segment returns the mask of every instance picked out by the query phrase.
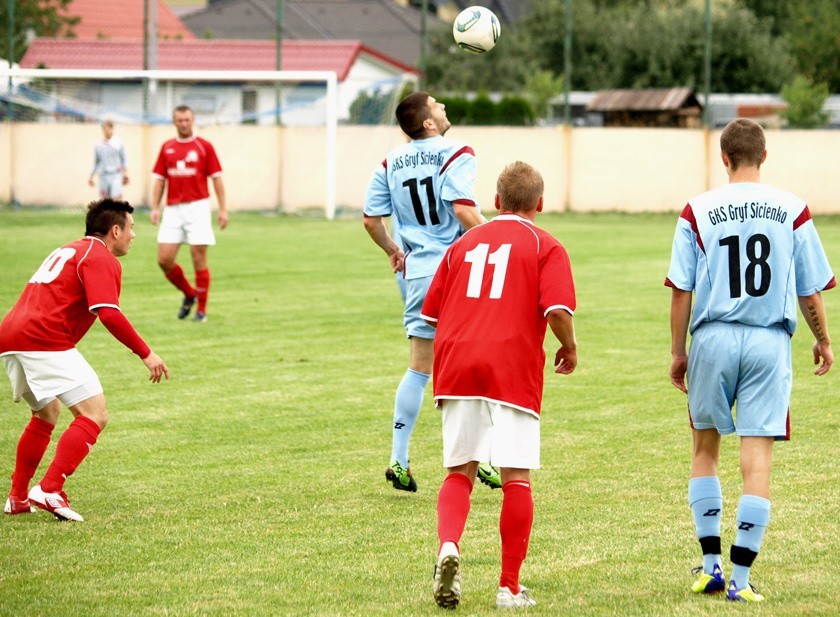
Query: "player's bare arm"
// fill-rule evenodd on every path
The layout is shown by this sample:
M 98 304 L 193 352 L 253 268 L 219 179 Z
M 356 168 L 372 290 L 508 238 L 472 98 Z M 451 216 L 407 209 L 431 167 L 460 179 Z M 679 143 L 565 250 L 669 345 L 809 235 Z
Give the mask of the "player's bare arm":
M 156 178 L 153 187 L 153 194 L 151 204 L 151 209 L 150 218 L 152 225 L 157 226 L 160 220 L 160 202 L 163 195 L 165 180 L 161 178 Z
M 561 344 L 560 349 L 556 352 L 554 364 L 556 373 L 561 374 L 571 374 L 575 369 L 578 363 L 577 356 L 577 348 L 572 315 L 567 311 L 563 309 L 554 309 L 547 314 L 547 321 L 553 333 Z
M 396 244 L 387 229 L 381 216 L 366 216 L 364 219 L 364 227 L 371 238 L 388 256 L 392 269 L 394 273 L 403 271 L 405 254 Z
M 674 288 L 672 292 L 670 323 L 671 331 L 671 349 L 672 361 L 670 371 L 670 380 L 675 387 L 683 392 L 687 393 L 685 378 L 688 362 L 687 351 L 687 335 L 691 311 L 692 292 Z
M 453 203 L 453 210 L 456 217 L 464 229 L 468 229 L 486 222 L 484 218 L 476 206 L 472 204 L 465 204 Z
M 814 294 L 797 298 L 804 318 L 815 338 L 813 349 L 814 365 L 820 364 L 813 374 L 824 375 L 829 371 L 833 363 L 833 353 L 827 327 L 827 321 L 821 291 Z
M 227 227 L 229 220 L 226 204 L 226 196 L 224 184 L 220 175 L 212 178 L 214 190 L 215 192 L 218 204 L 218 210 L 217 219 L 220 229 L 224 229 Z

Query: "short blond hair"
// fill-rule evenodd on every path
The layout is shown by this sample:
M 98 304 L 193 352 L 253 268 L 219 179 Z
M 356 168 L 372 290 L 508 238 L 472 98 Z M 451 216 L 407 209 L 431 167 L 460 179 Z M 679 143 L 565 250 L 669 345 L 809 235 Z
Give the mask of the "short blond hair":
M 517 161 L 506 166 L 499 176 L 496 185 L 496 191 L 500 199 L 501 210 L 512 212 L 532 211 L 536 209 L 544 192 L 544 182 L 540 173 L 530 165 L 521 161 Z

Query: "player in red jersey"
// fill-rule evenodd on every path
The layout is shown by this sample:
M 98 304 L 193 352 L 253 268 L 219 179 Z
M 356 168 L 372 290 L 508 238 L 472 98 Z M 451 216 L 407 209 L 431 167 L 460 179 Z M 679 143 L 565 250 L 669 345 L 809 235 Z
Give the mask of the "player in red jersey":
M 15 403 L 23 398 L 32 409 L 32 417 L 18 443 L 11 490 L 3 512 L 14 515 L 32 512 L 31 503 L 52 513 L 59 519 L 81 521 L 82 517 L 70 508 L 62 486 L 91 450 L 108 419 L 103 390 L 96 374 L 75 347 L 98 317 L 105 327 L 122 343 L 140 357 L 150 372 L 150 380 L 155 383 L 170 376 L 168 366 L 146 344 L 120 310 L 121 265 L 116 258 L 128 254 L 134 235 L 133 207 L 126 202 L 104 199 L 88 205 L 85 237 L 53 251 L 29 280 L 20 298 L 0 324 L 0 355 L 11 382 Z M 41 482 L 29 490 L 29 484 L 47 448 L 63 402 L 75 417 L 59 439 L 54 457 Z
M 207 321 L 206 310 L 210 279 L 207 257 L 207 247 L 216 244 L 211 222 L 210 203 L 207 178 L 211 178 L 219 207 L 217 221 L 222 230 L 229 224 L 221 166 L 211 142 L 193 135 L 194 114 L 190 107 L 183 105 L 174 109 L 173 120 L 178 136 L 164 143 L 153 170 L 154 179 L 151 218 L 152 225 L 160 225 L 158 236 L 158 263 L 168 280 L 185 295 L 177 318 L 185 319 L 194 305 L 198 301 L 194 321 L 201 322 Z M 189 243 L 195 276 L 195 287 L 190 284 L 176 260 L 180 244 Z M 161 216 L 160 202 L 166 184 L 167 188 L 166 206 Z
M 529 470 L 539 468 L 539 425 L 545 358 L 543 347 L 547 323 L 561 345 L 555 356 L 556 373 L 571 374 L 578 363 L 573 323 L 576 298 L 570 262 L 566 250 L 555 238 L 532 223 L 542 209 L 544 184 L 541 175 L 528 164 L 517 162 L 506 167 L 498 178 L 495 206 L 501 213 L 488 223 L 468 230 L 447 252 L 436 273 L 423 306 L 422 317 L 437 328 L 434 347 L 434 395 L 443 417 L 444 464 L 448 473 L 438 495 L 439 548 L 433 595 L 439 607 L 454 608 L 461 598 L 459 542 L 466 523 L 478 461 L 487 461 L 500 468 L 504 494 L 500 520 L 503 565 L 495 604 L 500 608 L 526 607 L 536 604 L 518 578 L 527 550 L 534 513 Z

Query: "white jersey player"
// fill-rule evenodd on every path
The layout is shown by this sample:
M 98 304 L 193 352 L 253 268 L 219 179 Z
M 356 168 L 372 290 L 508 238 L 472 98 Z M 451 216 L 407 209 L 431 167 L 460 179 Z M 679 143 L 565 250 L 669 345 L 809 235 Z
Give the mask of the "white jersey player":
M 102 123 L 103 139 L 96 142 L 94 164 L 88 182 L 89 186 L 94 186 L 94 176 L 99 175 L 100 198 L 109 198 L 120 199 L 122 195 L 122 186 L 128 182 L 126 149 L 121 139 L 113 134 L 114 130 L 113 121 L 106 120 Z

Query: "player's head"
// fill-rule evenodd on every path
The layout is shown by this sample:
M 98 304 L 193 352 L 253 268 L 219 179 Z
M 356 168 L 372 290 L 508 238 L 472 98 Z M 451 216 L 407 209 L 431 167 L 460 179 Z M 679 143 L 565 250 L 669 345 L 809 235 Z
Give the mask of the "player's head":
M 501 212 L 524 213 L 535 213 L 541 211 L 543 204 L 544 182 L 540 173 L 530 165 L 519 160 L 506 166 L 497 179 L 495 205 Z
M 134 209 L 128 202 L 107 198 L 89 203 L 86 216 L 86 230 L 85 235 L 98 237 L 104 240 L 112 252 L 117 256 L 125 255 L 128 251 L 135 235 L 133 230 L 134 222 L 132 213 Z
M 729 162 L 728 168 L 732 171 L 736 171 L 740 166 L 745 166 L 758 168 L 763 163 L 766 153 L 766 142 L 764 132 L 761 126 L 754 121 L 746 118 L 737 118 L 729 123 L 724 129 L 720 138 L 721 151 Z
M 106 139 L 110 139 L 113 135 L 114 129 L 114 125 L 112 120 L 106 118 L 101 124 L 103 135 Z
M 193 128 L 194 114 L 192 109 L 186 105 L 180 105 L 173 110 L 173 123 L 175 126 L 179 137 L 185 139 L 191 137 L 193 132 Z
M 396 117 L 403 132 L 412 139 L 420 139 L 437 135 L 444 135 L 451 125 L 447 118 L 444 105 L 438 102 L 426 92 L 418 91 L 408 95 L 398 105 L 396 111 Z

